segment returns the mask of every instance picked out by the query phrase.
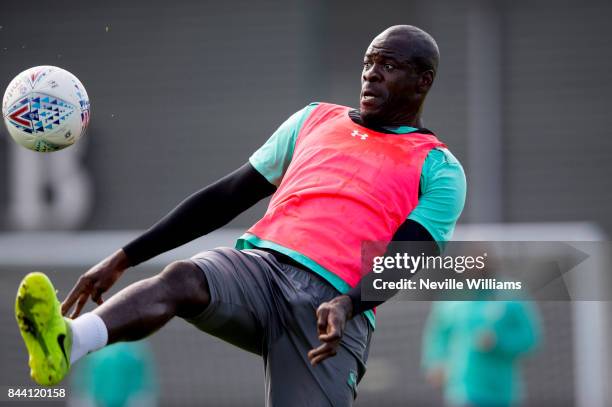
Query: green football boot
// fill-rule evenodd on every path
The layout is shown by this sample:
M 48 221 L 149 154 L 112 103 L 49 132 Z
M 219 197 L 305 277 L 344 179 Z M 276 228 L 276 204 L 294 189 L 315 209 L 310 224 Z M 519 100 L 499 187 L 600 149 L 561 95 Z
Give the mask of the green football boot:
M 61 314 L 60 304 L 57 298 L 55 290 L 49 278 L 41 272 L 31 272 L 23 279 L 18 290 L 15 308 L 17 323 L 29 354 L 30 375 L 34 381 L 41 385 L 50 386 L 57 384 L 67 375 L 70 367 L 70 356 L 72 341 L 72 336 L 68 321 Z

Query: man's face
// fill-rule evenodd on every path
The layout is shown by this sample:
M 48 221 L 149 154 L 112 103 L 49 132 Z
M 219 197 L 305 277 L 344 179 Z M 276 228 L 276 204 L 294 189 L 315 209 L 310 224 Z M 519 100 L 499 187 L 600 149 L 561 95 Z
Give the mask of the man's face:
M 415 113 L 419 106 L 423 96 L 419 94 L 420 76 L 416 70 L 415 66 L 410 63 L 409 46 L 396 36 L 389 36 L 384 33 L 375 38 L 365 53 L 361 80 L 360 109 L 361 116 L 364 121 L 375 124 L 386 125 L 402 124 L 408 115 Z

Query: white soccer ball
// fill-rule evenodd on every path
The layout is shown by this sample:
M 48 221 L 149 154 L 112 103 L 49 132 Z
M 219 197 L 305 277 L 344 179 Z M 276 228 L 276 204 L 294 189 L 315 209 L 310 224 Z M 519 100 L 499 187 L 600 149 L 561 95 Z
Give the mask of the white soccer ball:
M 54 66 L 39 66 L 25 70 L 14 78 L 8 86 L 4 94 L 2 106 L 2 113 L 7 130 L 13 139 L 19 144 L 31 150 L 42 152 L 50 152 L 60 150 L 73 144 L 85 134 L 90 118 L 90 105 L 87 93 L 83 85 L 76 76 L 65 70 Z

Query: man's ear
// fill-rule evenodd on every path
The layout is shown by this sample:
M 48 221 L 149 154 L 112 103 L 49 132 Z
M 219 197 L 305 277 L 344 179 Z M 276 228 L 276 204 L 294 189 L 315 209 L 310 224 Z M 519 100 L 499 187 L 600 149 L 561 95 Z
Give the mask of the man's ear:
M 417 91 L 422 94 L 426 94 L 430 89 L 433 83 L 435 76 L 435 74 L 433 70 L 428 70 L 421 73 L 420 76 L 419 80 L 417 84 Z

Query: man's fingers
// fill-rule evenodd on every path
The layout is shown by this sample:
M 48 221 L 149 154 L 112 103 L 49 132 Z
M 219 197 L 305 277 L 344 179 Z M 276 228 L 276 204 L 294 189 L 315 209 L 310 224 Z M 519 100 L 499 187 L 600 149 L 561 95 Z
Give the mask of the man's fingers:
M 335 355 L 336 355 L 336 347 L 330 344 L 326 343 L 312 350 L 308 354 L 308 356 L 312 365 L 314 366 L 326 359 Z
M 102 305 L 104 301 L 101 296 L 101 294 L 96 295 L 98 296 L 92 296 L 92 301 L 96 303 L 98 305 Z
M 327 358 L 335 356 L 335 351 L 332 353 L 328 353 L 322 354 L 311 360 L 311 365 L 314 366 L 315 366 L 327 359 Z
M 70 309 L 72 304 L 69 301 L 68 303 L 68 299 L 65 299 L 63 303 L 62 301 L 61 308 L 61 312 L 63 316 L 67 316 L 66 315 Z
M 315 348 L 308 352 L 308 357 L 312 359 L 313 358 L 319 355 L 330 351 L 334 349 L 334 346 L 330 344 L 324 343 Z
M 331 346 L 327 344 L 323 344 L 313 349 L 308 352 L 308 356 L 311 361 L 316 357 L 328 351 L 330 347 Z
M 83 283 L 80 279 L 75 286 L 71 290 L 61 305 L 61 313 L 65 316 L 72 307 L 81 294 Z
M 94 292 L 92 294 L 92 301 L 93 301 L 99 305 L 100 305 L 104 302 L 102 298 L 103 290 L 99 288 L 94 288 Z
M 72 319 L 77 318 L 84 306 L 89 296 L 89 294 L 87 293 L 83 293 L 79 298 L 75 310 L 70 317 Z
M 91 292 L 91 280 L 84 276 L 81 276 L 64 301 L 62 305 L 62 313 L 64 314 L 68 312 L 72 307 L 76 301 L 84 295 L 88 296 Z
M 334 301 L 321 304 L 317 310 L 317 323 L 318 337 L 322 344 L 308 353 L 309 362 L 314 366 L 320 363 L 326 359 L 337 354 L 337 349 L 341 341 L 345 322 L 343 316 L 339 315 L 340 311 Z
M 321 335 L 327 332 L 328 320 L 329 309 L 326 307 L 320 307 L 317 311 L 317 324 L 318 334 Z
M 342 336 L 339 330 L 335 329 L 334 332 L 331 332 L 328 334 L 319 335 L 319 340 L 323 342 L 330 343 L 338 342 L 341 338 Z
M 326 331 L 319 333 L 319 339 L 323 342 L 332 342 L 339 341 L 342 336 L 342 332 L 340 328 L 340 321 L 336 318 L 330 317 L 328 322 Z
M 327 326 L 325 332 L 319 332 L 319 339 L 323 342 L 333 342 L 338 341 L 341 339 L 343 332 L 343 323 L 342 319 L 338 317 L 338 314 L 334 312 L 330 312 L 328 316 Z

